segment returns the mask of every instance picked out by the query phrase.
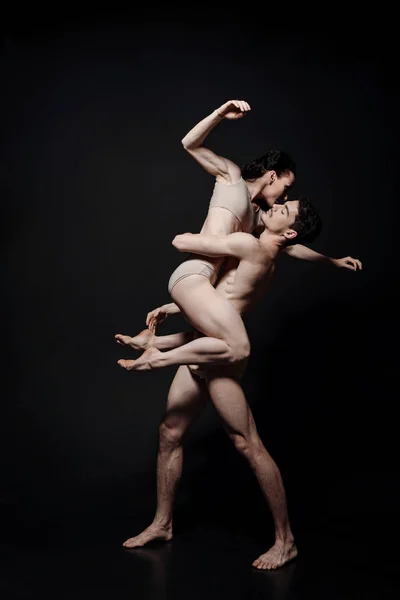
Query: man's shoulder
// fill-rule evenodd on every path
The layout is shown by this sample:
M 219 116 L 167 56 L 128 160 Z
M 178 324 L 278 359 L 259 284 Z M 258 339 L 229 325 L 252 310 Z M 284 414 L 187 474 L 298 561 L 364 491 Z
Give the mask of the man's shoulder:
M 234 235 L 237 241 L 240 241 L 248 245 L 251 245 L 255 247 L 259 245 L 260 244 L 259 240 L 252 235 L 252 234 L 244 232 L 237 232 L 230 235 Z
M 262 246 L 258 239 L 251 234 L 243 232 L 239 232 L 231 235 L 236 237 L 232 238 L 236 245 L 241 247 L 243 251 L 247 254 L 255 255 L 262 251 Z

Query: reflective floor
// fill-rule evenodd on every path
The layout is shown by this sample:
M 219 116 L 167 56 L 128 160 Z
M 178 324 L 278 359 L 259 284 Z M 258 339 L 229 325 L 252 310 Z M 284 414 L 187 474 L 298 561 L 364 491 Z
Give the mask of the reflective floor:
M 46 542 L 36 537 L 39 533 L 20 532 L 17 539 L 8 539 L 0 548 L 1 561 L 0 596 L 2 600 L 48 598 L 73 600 L 128 598 L 139 600 L 179 600 L 264 599 L 279 600 L 306 598 L 337 599 L 392 599 L 400 597 L 398 570 L 394 562 L 385 560 L 384 548 L 379 551 L 375 545 L 359 547 L 330 538 L 304 536 L 299 546 L 299 558 L 275 572 L 257 571 L 251 567 L 252 560 L 268 548 L 247 534 L 215 526 L 197 526 L 178 533 L 171 542 L 142 549 L 126 550 L 120 544 L 125 538 L 137 532 L 137 528 L 128 532 L 121 524 L 106 533 L 104 541 L 98 531 L 95 535 L 59 535 L 56 531 L 49 535 Z

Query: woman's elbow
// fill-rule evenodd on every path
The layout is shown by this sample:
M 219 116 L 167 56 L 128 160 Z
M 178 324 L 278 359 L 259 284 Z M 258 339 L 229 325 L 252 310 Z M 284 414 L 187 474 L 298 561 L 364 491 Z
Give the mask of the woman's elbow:
M 190 141 L 188 137 L 186 135 L 183 139 L 182 137 L 181 143 L 183 147 L 186 151 L 188 151 L 190 147 Z
M 196 140 L 192 139 L 194 138 L 188 134 L 186 136 L 182 138 L 181 143 L 183 147 L 187 152 L 191 153 L 195 151 L 199 146 L 199 144 Z
M 172 241 L 172 245 L 179 251 L 183 252 L 185 250 L 182 237 L 184 236 L 180 235 L 176 235 Z

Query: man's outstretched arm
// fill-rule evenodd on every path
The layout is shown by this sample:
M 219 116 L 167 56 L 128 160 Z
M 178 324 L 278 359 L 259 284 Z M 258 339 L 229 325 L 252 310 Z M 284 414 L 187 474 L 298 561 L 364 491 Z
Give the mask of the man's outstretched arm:
M 355 271 L 362 270 L 362 264 L 360 260 L 352 258 L 351 256 L 335 259 L 319 253 L 305 246 L 298 244 L 285 247 L 285 252 L 290 256 L 299 259 L 310 261 L 318 262 L 338 267 L 346 268 Z

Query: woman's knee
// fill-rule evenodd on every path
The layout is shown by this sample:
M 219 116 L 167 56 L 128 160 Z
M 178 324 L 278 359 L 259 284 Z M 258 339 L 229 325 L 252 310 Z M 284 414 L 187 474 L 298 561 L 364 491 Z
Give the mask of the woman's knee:
M 210 284 L 211 283 L 200 276 L 201 282 L 189 276 L 175 291 L 175 295 L 171 294 L 173 300 L 181 309 L 185 317 L 194 328 L 202 332 L 201 337 L 212 337 L 223 340 L 229 348 L 227 359 L 228 363 L 236 363 L 247 359 L 250 354 L 250 342 L 241 317 L 228 300 L 223 299 Z

